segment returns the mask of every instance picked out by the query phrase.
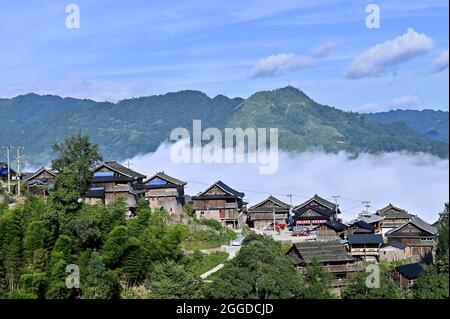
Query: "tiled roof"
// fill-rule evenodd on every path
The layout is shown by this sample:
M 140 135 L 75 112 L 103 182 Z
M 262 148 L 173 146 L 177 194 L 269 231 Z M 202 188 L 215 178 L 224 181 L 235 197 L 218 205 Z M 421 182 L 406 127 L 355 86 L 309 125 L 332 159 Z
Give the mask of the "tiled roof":
M 413 264 L 408 264 L 396 267 L 395 269 L 405 277 L 408 279 L 415 279 L 419 277 L 423 271 L 424 270 L 420 263 L 411 263 Z
M 109 168 L 122 174 L 130 177 L 139 179 L 140 178 L 145 178 L 146 176 L 128 168 L 122 165 L 115 161 L 108 161 L 101 164 L 94 169 L 94 171 L 95 171 L 103 166 L 105 166 Z
M 320 263 L 332 262 L 345 261 L 353 261 L 355 260 L 346 250 L 344 246 L 338 241 L 316 241 L 314 242 L 303 242 L 294 244 L 296 249 L 300 253 L 299 257 L 307 263 L 309 263 L 315 260 Z
M 383 238 L 381 234 L 349 234 L 347 238 L 348 242 L 350 245 L 355 244 L 383 244 Z

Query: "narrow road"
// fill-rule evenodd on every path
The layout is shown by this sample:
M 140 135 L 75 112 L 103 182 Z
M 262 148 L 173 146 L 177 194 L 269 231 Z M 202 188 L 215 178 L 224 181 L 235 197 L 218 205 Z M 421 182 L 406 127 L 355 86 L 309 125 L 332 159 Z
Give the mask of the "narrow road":
M 227 246 L 222 246 L 229 255 L 227 259 L 228 260 L 230 260 L 234 258 L 238 252 L 240 250 L 241 246 L 237 246 L 225 245 Z M 224 264 L 222 263 L 220 264 L 206 272 L 199 276 L 203 279 L 205 279 L 212 274 L 223 268 Z

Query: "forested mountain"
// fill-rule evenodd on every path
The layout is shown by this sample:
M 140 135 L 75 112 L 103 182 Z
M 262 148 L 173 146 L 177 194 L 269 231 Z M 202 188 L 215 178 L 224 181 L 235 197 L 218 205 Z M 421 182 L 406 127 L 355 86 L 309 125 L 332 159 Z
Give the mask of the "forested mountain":
M 365 116 L 377 123 L 386 123 L 403 122 L 415 130 L 428 136 L 433 139 L 440 140 L 448 142 L 449 138 L 449 112 L 438 110 L 438 111 L 427 109 L 419 111 L 417 110 L 392 110 L 388 112 L 370 113 Z
M 211 98 L 201 92 L 188 90 L 161 95 L 128 99 L 113 103 L 45 95 L 28 94 L 9 99 L 0 99 L 0 111 L 2 115 L 2 123 L 0 127 L 1 144 L 15 144 L 24 146 L 29 163 L 37 165 L 45 164 L 52 158 L 51 145 L 69 135 L 79 131 L 90 136 L 92 142 L 100 145 L 100 149 L 106 159 L 122 160 L 138 154 L 154 151 L 163 141 L 168 141 L 171 131 L 177 127 L 192 129 L 192 119 L 202 119 L 202 128 L 215 127 L 221 129 L 228 127 L 260 127 L 264 128 L 277 127 L 280 133 L 280 147 L 285 150 L 300 152 L 312 147 L 320 147 L 329 153 L 344 150 L 354 153 L 395 151 L 428 152 L 444 158 L 448 157 L 448 143 L 430 138 L 430 131 L 444 132 L 446 124 L 448 133 L 448 123 L 442 123 L 442 128 L 435 121 L 428 131 L 424 128 L 421 130 L 416 126 L 412 128 L 403 122 L 374 120 L 375 116 L 342 111 L 336 108 L 318 104 L 300 90 L 289 86 L 281 89 L 258 92 L 246 99 L 238 98 L 231 98 L 221 95 Z

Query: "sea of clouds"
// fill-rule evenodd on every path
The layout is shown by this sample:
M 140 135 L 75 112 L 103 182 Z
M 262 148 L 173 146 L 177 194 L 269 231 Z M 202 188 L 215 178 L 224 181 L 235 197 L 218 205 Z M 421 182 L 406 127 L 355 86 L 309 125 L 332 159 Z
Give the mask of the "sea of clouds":
M 445 202 L 449 201 L 449 161 L 427 154 L 412 154 L 401 152 L 380 154 L 382 155 L 362 154 L 355 158 L 347 153 L 330 154 L 320 151 L 312 151 L 296 154 L 280 151 L 278 161 L 278 171 L 269 175 L 259 174 L 259 164 L 236 164 L 172 163 L 170 156 L 170 144 L 164 143 L 153 153 L 135 156 L 129 160 L 132 164 L 131 168 L 150 176 L 158 171 L 163 171 L 172 176 L 187 182 L 185 192 L 190 195 L 194 195 L 216 181 L 221 180 L 229 186 L 246 193 L 245 199 L 252 205 L 272 194 L 282 200 L 289 203 L 289 198 L 285 195 L 292 194 L 292 204 L 299 204 L 315 194 L 331 200 L 333 195 L 340 195 L 339 203 L 343 213 L 341 217 L 346 221 L 353 219 L 364 209 L 362 201 L 371 201 L 370 211 L 374 211 L 390 203 L 405 209 L 431 223 L 437 220 L 439 212 L 443 210 Z

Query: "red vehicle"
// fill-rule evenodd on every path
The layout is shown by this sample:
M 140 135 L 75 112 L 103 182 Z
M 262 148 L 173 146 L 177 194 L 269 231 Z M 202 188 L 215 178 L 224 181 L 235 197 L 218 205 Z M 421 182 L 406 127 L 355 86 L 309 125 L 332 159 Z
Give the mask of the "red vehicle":
M 275 226 L 277 228 L 284 229 L 286 226 L 286 224 L 284 223 L 276 223 Z M 273 229 L 274 224 L 272 223 L 268 226 L 271 227 Z

